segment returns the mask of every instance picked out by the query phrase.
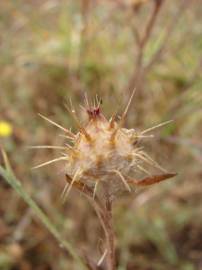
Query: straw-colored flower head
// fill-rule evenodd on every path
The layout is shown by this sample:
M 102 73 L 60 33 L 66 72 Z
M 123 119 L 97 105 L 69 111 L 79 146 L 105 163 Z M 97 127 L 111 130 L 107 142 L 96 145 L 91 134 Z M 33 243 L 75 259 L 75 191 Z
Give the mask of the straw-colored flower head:
M 79 133 L 75 134 L 44 117 L 42 117 L 61 128 L 67 133 L 67 137 L 72 140 L 71 145 L 67 144 L 65 148 L 65 154 L 61 159 L 67 160 L 65 169 L 67 180 L 69 183 L 69 187 L 64 192 L 64 194 L 69 191 L 72 186 L 74 186 L 81 190 L 88 188 L 88 191 L 92 191 L 92 196 L 107 194 L 112 198 L 116 197 L 121 192 L 126 191 L 131 191 L 131 185 L 147 185 L 164 180 L 165 179 L 174 176 L 174 174 L 165 174 L 144 178 L 139 181 L 133 177 L 135 177 L 134 173 L 139 170 L 146 172 L 142 163 L 148 163 L 164 170 L 154 161 L 140 148 L 137 145 L 139 138 L 145 137 L 145 133 L 154 128 L 138 133 L 133 129 L 127 129 L 123 127 L 124 121 L 132 99 L 133 95 L 132 95 L 126 108 L 118 122 L 113 117 L 108 121 L 102 113 L 99 100 L 95 106 L 89 106 L 88 101 L 86 111 L 89 120 L 82 126 L 76 115 L 74 109 L 68 109 L 77 123 L 79 128 Z
M 85 132 L 79 132 L 76 137 L 73 148 L 67 151 L 69 156 L 67 167 L 67 174 L 73 178 L 75 174 L 79 180 L 88 185 L 93 186 L 100 183 L 101 184 L 107 185 L 110 193 L 114 193 L 116 188 L 124 187 L 124 183 L 121 179 L 130 172 L 131 168 L 134 167 L 137 160 L 136 151 L 134 144 L 137 138 L 135 130 L 128 130 L 123 128 L 112 119 L 109 122 L 100 111 L 100 107 L 95 107 L 87 110 L 89 116 L 89 120 L 85 127 Z M 126 188 L 130 189 L 129 186 L 125 183 Z

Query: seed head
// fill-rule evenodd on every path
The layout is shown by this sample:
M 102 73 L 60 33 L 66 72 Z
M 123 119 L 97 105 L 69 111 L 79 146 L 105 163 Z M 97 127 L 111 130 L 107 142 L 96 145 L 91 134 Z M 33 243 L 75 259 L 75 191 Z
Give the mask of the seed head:
M 135 129 L 128 129 L 123 127 L 124 121 L 132 99 L 134 91 L 120 120 L 116 121 L 114 116 L 108 121 L 101 111 L 101 101 L 97 100 L 93 105 L 89 106 L 88 100 L 86 98 L 86 106 L 85 110 L 89 119 L 82 126 L 72 106 L 68 110 L 72 115 L 78 126 L 79 130 L 77 134 L 73 134 L 68 130 L 60 126 L 48 118 L 48 121 L 67 132 L 67 138 L 72 140 L 72 143 L 65 146 L 65 153 L 62 158 L 54 159 L 53 161 L 64 159 L 66 163 L 65 171 L 68 184 L 63 193 L 63 197 L 69 192 L 72 186 L 82 191 L 87 190 L 93 196 L 108 196 L 112 199 L 116 197 L 124 191 L 131 191 L 131 187 L 135 185 L 147 185 L 164 180 L 175 175 L 168 173 L 142 150 L 137 144 L 140 138 L 149 136 L 142 135 L 156 127 L 138 133 Z M 143 167 L 146 163 L 159 168 L 164 171 L 164 174 L 144 178 L 139 180 L 134 178 L 136 172 L 140 170 L 148 174 L 150 173 Z M 168 123 L 166 122 L 159 125 Z

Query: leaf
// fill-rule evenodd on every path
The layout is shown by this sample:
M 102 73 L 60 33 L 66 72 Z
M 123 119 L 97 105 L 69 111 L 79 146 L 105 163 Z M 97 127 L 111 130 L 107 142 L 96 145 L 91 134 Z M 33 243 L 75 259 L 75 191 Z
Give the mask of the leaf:
M 86 265 L 84 263 L 77 253 L 74 247 L 68 242 L 62 238 L 62 237 L 56 228 L 48 217 L 40 208 L 23 187 L 19 180 L 16 177 L 12 171 L 10 167 L 8 159 L 6 154 L 5 151 L 2 151 L 4 160 L 7 167 L 6 169 L 1 166 L 0 167 L 0 175 L 6 180 L 8 184 L 12 186 L 12 187 L 23 199 L 31 208 L 35 214 L 41 222 L 48 230 L 58 241 L 61 247 L 65 248 L 68 252 L 79 265 L 80 265 L 81 269 L 87 269 Z
M 127 180 L 128 183 L 140 186 L 145 186 L 152 185 L 173 177 L 177 175 L 176 173 L 168 173 L 166 174 L 156 175 L 149 177 L 144 178 L 139 180 L 135 179 L 131 179 Z

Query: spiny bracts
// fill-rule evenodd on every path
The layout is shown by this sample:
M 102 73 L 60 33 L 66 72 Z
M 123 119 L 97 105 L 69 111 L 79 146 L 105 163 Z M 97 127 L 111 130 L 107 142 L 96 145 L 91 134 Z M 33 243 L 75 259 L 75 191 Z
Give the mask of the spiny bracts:
M 43 166 L 58 160 L 66 160 L 65 170 L 66 178 L 68 183 L 63 192 L 63 198 L 65 198 L 73 186 L 82 191 L 87 191 L 93 198 L 96 196 L 109 196 L 111 200 L 115 198 L 124 191 L 130 192 L 132 187 L 137 185 L 144 186 L 159 182 L 174 176 L 175 174 L 167 172 L 159 165 L 146 153 L 137 144 L 140 138 L 149 137 L 153 135 L 144 135 L 148 132 L 159 126 L 166 124 L 171 121 L 165 122 L 139 133 L 132 129 L 128 129 L 123 127 L 126 116 L 134 94 L 134 91 L 124 111 L 118 122 L 113 116 L 108 121 L 102 113 L 100 106 L 101 101 L 97 98 L 93 105 L 89 105 L 87 98 L 85 110 L 88 116 L 88 121 L 82 126 L 76 115 L 75 111 L 72 107 L 67 109 L 77 123 L 79 130 L 77 134 L 73 134 L 72 132 L 49 119 L 43 116 L 42 117 L 61 129 L 66 133 L 66 137 L 70 142 L 63 147 L 58 148 L 64 149 L 63 156 L 35 167 L 36 168 Z M 136 172 L 140 170 L 149 175 L 143 164 L 149 164 L 158 168 L 165 173 L 151 176 L 141 179 L 135 179 Z

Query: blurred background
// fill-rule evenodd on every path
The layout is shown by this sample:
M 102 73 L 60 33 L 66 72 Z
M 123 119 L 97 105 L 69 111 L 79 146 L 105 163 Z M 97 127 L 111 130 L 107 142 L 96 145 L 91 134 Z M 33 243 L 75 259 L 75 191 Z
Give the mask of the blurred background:
M 38 116 L 38 112 L 44 114 L 63 126 L 75 130 L 75 124 L 64 107 L 64 102 L 70 97 L 81 118 L 82 114 L 79 104 L 84 104 L 84 92 L 93 99 L 97 93 L 103 100 L 102 109 L 108 119 L 113 113 L 121 114 L 133 88 L 137 89 L 126 123 L 127 127 L 142 130 L 172 118 L 173 123 L 156 130 L 154 139 L 144 141 L 143 145 L 150 155 L 169 171 L 177 172 L 178 176 L 168 181 L 120 198 L 114 205 L 114 221 L 116 236 L 118 270 L 169 270 L 173 269 L 186 270 L 202 269 L 202 143 L 202 12 L 201 1 L 183 0 L 105 0 L 9 0 L 0 2 L 0 143 L 6 150 L 15 173 L 26 190 L 47 214 L 57 227 L 63 237 L 73 244 L 80 255 L 99 260 L 103 243 L 103 235 L 95 214 L 84 198 L 73 190 L 63 206 L 60 201 L 60 195 L 65 185 L 64 164 L 59 162 L 32 172 L 31 167 L 40 163 L 57 157 L 59 153 L 53 149 L 30 150 L 25 147 L 31 145 L 64 145 L 64 140 L 59 129 L 50 125 Z M 49 270 L 79 269 L 78 265 L 41 224 L 32 211 L 13 189 L 0 177 L 0 270 Z

